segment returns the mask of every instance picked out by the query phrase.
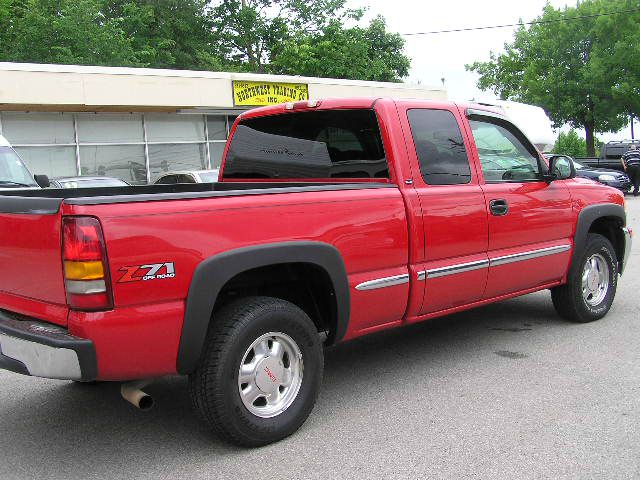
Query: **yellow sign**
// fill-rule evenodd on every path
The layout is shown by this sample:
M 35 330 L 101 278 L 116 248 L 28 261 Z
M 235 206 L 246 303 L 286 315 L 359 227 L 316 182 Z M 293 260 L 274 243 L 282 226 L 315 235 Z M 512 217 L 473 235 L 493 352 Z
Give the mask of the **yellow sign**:
M 309 99 L 308 88 L 308 84 L 266 82 L 246 81 L 233 81 L 233 85 L 234 105 L 257 106 L 275 105 L 281 103 L 292 102 Z

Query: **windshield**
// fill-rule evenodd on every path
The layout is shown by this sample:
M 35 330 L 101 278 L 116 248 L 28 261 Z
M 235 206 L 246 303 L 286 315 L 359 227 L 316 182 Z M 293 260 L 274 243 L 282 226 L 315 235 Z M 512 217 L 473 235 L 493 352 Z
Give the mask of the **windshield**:
M 105 178 L 101 179 L 95 178 L 97 179 L 91 179 L 83 180 L 85 179 L 63 180 L 59 181 L 60 187 L 63 188 L 81 188 L 104 187 L 112 187 L 127 186 L 128 184 L 120 179 L 112 178 Z
M 218 181 L 219 172 L 216 170 L 212 172 L 204 172 L 199 173 L 199 175 L 203 183 L 214 183 Z
M 0 146 L 0 188 L 15 187 L 37 187 L 35 180 L 29 171 L 12 148 L 4 146 Z

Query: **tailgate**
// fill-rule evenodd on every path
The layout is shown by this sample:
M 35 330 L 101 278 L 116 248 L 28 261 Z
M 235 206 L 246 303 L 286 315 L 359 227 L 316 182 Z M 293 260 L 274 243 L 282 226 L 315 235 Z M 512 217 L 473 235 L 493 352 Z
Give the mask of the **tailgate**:
M 62 325 L 66 325 L 67 310 L 61 256 L 61 217 L 59 210 L 62 199 L 32 198 L 0 195 L 0 309 L 21 313 Z

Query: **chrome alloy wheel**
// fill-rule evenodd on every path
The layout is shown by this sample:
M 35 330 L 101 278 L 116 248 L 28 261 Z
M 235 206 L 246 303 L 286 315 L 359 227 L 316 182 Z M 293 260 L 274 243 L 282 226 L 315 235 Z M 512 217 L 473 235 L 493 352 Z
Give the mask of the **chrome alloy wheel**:
M 244 405 L 250 413 L 262 418 L 272 418 L 282 413 L 293 403 L 299 392 L 303 376 L 303 361 L 300 349 L 294 340 L 289 336 L 280 332 L 270 332 L 261 336 L 252 343 L 243 356 L 239 369 L 238 380 L 239 393 Z
M 582 274 L 582 294 L 585 301 L 588 305 L 594 307 L 600 304 L 606 296 L 609 288 L 609 267 L 604 257 L 597 253 L 588 258 L 584 266 Z

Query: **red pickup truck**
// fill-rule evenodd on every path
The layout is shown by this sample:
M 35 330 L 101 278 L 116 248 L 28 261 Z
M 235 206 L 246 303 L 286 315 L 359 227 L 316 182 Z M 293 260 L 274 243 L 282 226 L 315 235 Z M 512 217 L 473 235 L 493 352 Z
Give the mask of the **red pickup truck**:
M 261 108 L 244 113 L 234 122 L 218 183 L 8 192 L 0 197 L 0 367 L 26 375 L 80 381 L 123 381 L 123 395 L 142 408 L 152 403 L 134 381 L 175 374 L 188 375 L 193 405 L 204 421 L 224 439 L 245 446 L 263 445 L 289 436 L 307 419 L 317 397 L 323 372 L 323 347 L 373 332 L 408 324 L 548 288 L 558 313 L 570 321 L 587 322 L 602 318 L 612 305 L 618 280 L 630 252 L 631 230 L 626 226 L 623 194 L 613 189 L 576 176 L 570 158 L 547 163 L 523 133 L 499 113 L 478 105 L 387 99 L 329 99 Z

